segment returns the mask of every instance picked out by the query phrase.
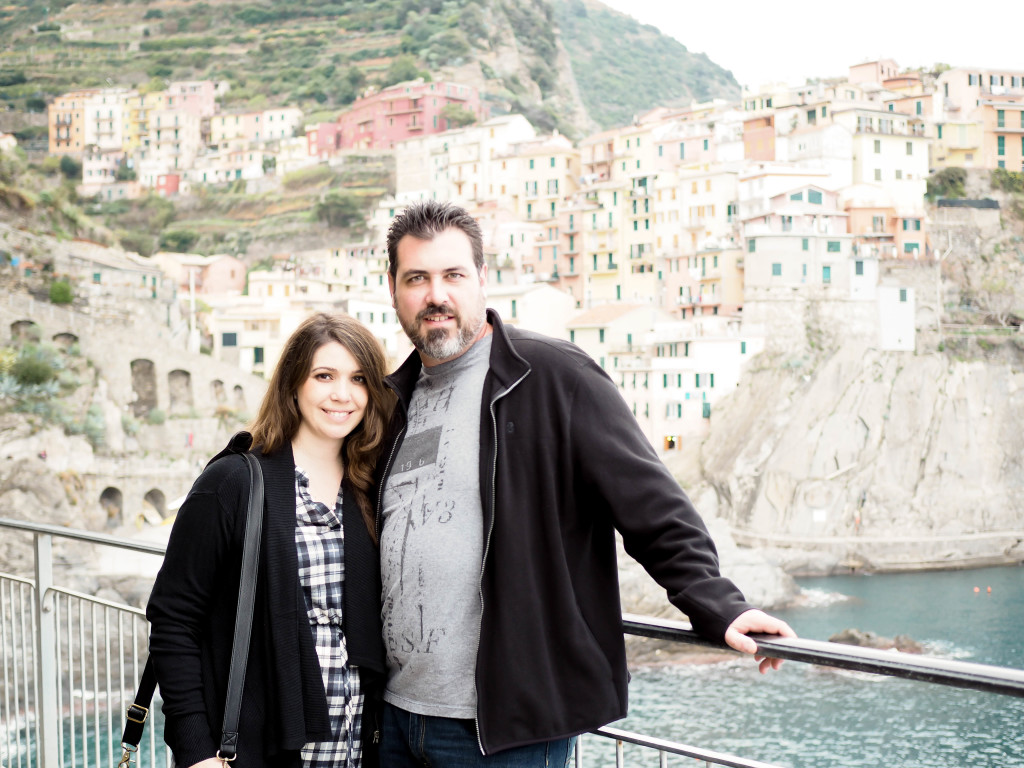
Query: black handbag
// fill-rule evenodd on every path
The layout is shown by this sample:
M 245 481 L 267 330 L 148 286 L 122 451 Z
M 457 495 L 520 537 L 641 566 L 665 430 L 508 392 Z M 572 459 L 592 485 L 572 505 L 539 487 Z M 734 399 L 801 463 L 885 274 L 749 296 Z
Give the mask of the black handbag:
M 235 759 L 238 747 L 238 725 L 243 687 L 251 633 L 259 559 L 260 541 L 263 522 L 264 490 L 262 470 L 258 460 L 249 452 L 252 442 L 251 434 L 239 432 L 232 437 L 226 449 L 213 458 L 210 464 L 224 456 L 234 454 L 241 455 L 248 464 L 250 479 L 249 497 L 243 546 L 241 574 L 220 746 L 216 757 L 226 763 Z M 121 741 L 124 752 L 117 768 L 128 768 L 132 761 L 131 757 L 138 750 L 157 681 L 153 662 L 151 656 L 147 662 L 133 703 L 127 708 L 125 725 Z

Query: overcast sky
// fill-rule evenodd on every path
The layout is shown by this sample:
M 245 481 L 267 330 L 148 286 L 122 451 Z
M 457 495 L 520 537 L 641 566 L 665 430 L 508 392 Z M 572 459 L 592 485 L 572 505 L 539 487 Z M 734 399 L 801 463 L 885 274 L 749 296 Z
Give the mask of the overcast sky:
M 938 0 L 923 4 L 902 0 L 858 0 L 843 4 L 809 0 L 778 0 L 774 3 L 750 0 L 601 0 L 604 4 L 655 27 L 683 43 L 693 53 L 705 52 L 713 62 L 731 71 L 741 86 L 754 88 L 767 81 L 801 85 L 808 77 L 845 76 L 851 64 L 890 57 L 902 68 L 930 66 L 939 61 L 955 66 L 1024 69 L 1024 48 L 1019 41 L 1024 28 L 1024 3 L 1019 0 Z

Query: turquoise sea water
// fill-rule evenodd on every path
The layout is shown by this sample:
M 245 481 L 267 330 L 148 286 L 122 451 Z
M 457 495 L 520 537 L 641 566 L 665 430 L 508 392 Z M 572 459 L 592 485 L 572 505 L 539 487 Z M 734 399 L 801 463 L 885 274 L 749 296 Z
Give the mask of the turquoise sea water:
M 630 716 L 614 726 L 709 749 L 794 768 L 1024 768 L 1024 699 L 963 690 L 787 662 L 780 672 L 759 676 L 751 658 L 738 658 L 723 663 L 634 669 L 630 692 Z M 799 580 L 809 598 L 807 607 L 777 613 L 804 637 L 823 640 L 842 629 L 855 628 L 887 636 L 905 634 L 925 644 L 930 655 L 1024 669 L 1024 567 L 966 571 L 823 578 Z M 97 753 L 91 743 L 86 754 L 65 755 L 66 765 L 84 766 L 107 765 L 122 724 L 104 722 L 99 731 L 113 738 Z M 585 748 L 586 768 L 614 767 L 614 743 L 589 736 Z M 626 766 L 658 766 L 657 753 L 626 747 Z M 139 768 L 164 765 L 162 744 L 153 753 L 147 738 Z M 32 753 L 0 761 L 9 766 L 32 766 Z M 690 758 L 669 757 L 669 766 L 700 766 Z M 158 710 L 147 731 L 161 733 Z M 70 745 L 70 723 L 65 723 L 65 745 Z
M 1024 765 L 1024 699 L 951 688 L 787 662 L 781 671 L 761 677 L 750 658 L 736 661 L 634 670 L 630 691 L 630 715 L 615 726 L 697 746 L 795 768 L 855 768 L 1012 768 Z M 808 607 L 775 613 L 788 621 L 801 636 L 822 640 L 847 627 L 888 635 L 904 634 L 924 643 L 930 655 L 1024 669 L 1024 568 L 1009 567 L 967 571 L 840 577 L 799 580 L 810 599 Z M 613 766 L 613 747 L 591 737 L 586 748 L 587 765 Z M 627 748 L 627 766 L 658 766 L 656 753 Z M 676 756 L 668 765 L 695 765 L 693 760 Z

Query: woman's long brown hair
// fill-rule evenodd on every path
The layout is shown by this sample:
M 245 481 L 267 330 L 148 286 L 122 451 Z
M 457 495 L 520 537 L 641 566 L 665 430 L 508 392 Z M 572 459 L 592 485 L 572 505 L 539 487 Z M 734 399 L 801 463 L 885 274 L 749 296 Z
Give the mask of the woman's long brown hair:
M 315 352 L 324 345 L 333 342 L 339 343 L 353 356 L 366 380 L 368 401 L 362 421 L 345 439 L 341 449 L 347 478 L 355 493 L 363 517 L 372 538 L 376 541 L 375 517 L 371 502 L 374 466 L 383 448 L 386 429 L 395 400 L 393 393 L 383 384 L 388 366 L 386 356 L 380 343 L 362 323 L 347 315 L 318 313 L 304 320 L 287 340 L 255 420 L 249 428 L 255 445 L 260 446 L 265 453 L 272 453 L 291 441 L 298 430 L 302 418 L 296 402 L 297 391 L 310 373 Z

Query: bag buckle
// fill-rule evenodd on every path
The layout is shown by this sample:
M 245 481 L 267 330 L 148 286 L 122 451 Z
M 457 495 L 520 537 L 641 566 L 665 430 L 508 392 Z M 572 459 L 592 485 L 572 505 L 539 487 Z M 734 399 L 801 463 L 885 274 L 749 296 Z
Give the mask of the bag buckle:
M 133 702 L 126 710 L 126 717 L 129 721 L 137 723 L 144 724 L 148 717 L 149 709 Z

